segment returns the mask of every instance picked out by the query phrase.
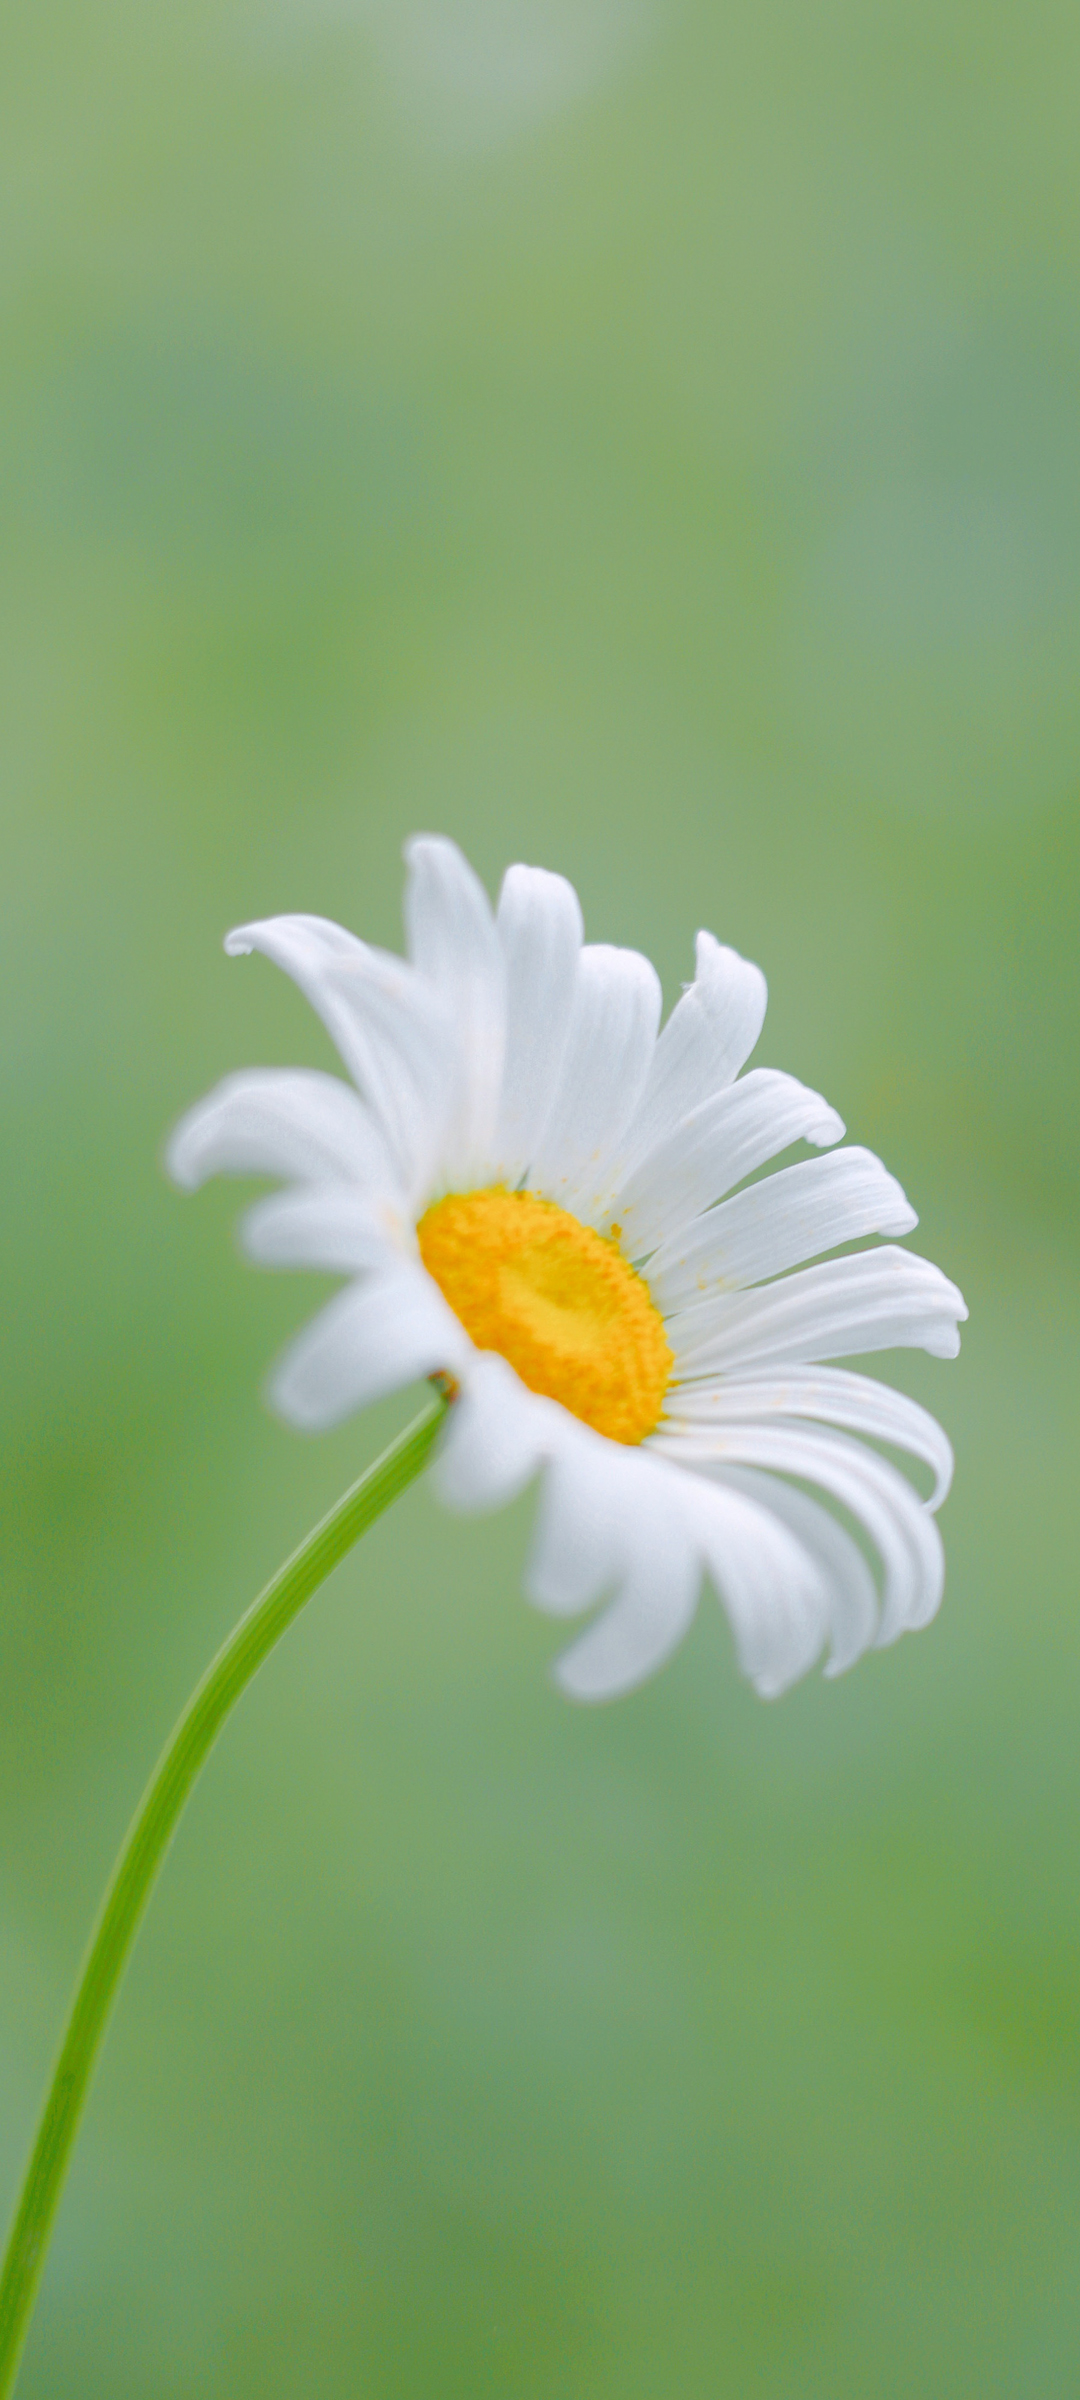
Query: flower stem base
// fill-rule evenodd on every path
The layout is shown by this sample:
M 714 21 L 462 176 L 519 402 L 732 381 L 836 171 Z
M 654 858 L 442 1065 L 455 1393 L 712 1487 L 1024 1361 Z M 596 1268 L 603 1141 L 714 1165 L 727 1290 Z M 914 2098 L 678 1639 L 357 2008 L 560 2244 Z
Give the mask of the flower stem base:
M 16 2210 L 0 2280 L 0 2400 L 12 2392 L 76 2132 L 111 2009 L 140 1922 L 189 1793 L 221 1727 L 264 1659 L 320 1584 L 373 1521 L 419 1473 L 426 1462 L 448 1403 L 441 1397 L 429 1404 L 316 1526 L 241 1619 L 205 1673 L 177 1723 L 135 1813 L 108 1885 L 78 1980 L 62 2043 Z

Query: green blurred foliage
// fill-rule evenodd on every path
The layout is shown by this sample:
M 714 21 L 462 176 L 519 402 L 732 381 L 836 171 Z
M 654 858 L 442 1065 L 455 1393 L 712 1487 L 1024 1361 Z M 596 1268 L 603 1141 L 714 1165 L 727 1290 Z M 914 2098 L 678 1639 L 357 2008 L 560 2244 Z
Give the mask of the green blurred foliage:
M 462 1526 L 414 1492 L 340 1572 L 259 1679 L 198 1790 L 140 1942 L 93 2098 L 24 2370 L 25 2400 L 462 2395 L 460 2400 L 1059 2400 L 1080 2378 L 1077 1438 L 1077 793 L 1080 776 L 1080 20 L 1065 6 L 704 6 L 704 0 L 199 0 L 181 10 L 47 0 L 8 19 L 2 106 L 0 649 L 5 1307 L 0 1946 L 0 2165 L 13 2184 L 81 1942 L 141 1777 L 209 1650 L 269 1569 L 406 1411 L 405 1401 L 308 1445 L 260 1411 L 263 1371 L 321 1286 L 247 1274 L 230 1246 L 235 1190 L 182 1202 L 159 1174 L 163 1130 L 219 1073 L 248 1062 L 330 1061 L 318 1026 L 269 967 L 220 956 L 231 920 L 312 908 L 397 944 L 401 839 L 417 827 L 454 833 L 491 883 L 519 855 L 573 876 L 593 935 L 644 947 L 675 995 L 701 921 L 765 965 L 773 997 L 761 1055 L 820 1085 L 912 1191 L 924 1248 L 964 1285 L 973 1311 L 960 1364 L 888 1362 L 955 1435 L 946 1606 L 931 1633 L 766 1708 L 739 1684 L 715 1607 L 662 1678 L 610 1710 L 573 1712 L 544 1675 L 559 1636 L 519 1599 L 530 1506 Z

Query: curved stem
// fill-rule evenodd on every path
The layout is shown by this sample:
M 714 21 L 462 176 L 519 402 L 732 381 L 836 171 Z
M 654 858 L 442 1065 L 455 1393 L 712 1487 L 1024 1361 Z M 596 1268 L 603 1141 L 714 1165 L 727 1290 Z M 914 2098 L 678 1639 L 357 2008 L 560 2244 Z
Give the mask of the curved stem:
M 58 2058 L 23 2183 L 0 2280 L 0 2400 L 6 2400 L 13 2387 L 75 2135 L 112 2004 L 140 1922 L 187 1797 L 223 1723 L 258 1668 L 310 1596 L 357 1539 L 424 1466 L 448 1403 L 442 1397 L 428 1405 L 318 1524 L 240 1620 L 200 1681 L 173 1731 L 134 1816 L 110 1879 L 78 1980 Z

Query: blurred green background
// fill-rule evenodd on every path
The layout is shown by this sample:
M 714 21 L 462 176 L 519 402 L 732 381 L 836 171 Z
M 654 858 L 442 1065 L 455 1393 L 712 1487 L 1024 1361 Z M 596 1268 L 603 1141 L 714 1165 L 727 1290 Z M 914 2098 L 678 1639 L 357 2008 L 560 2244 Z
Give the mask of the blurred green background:
M 347 1563 L 262 1674 L 200 1784 L 142 1935 L 92 2100 L 24 2368 L 24 2400 L 358 2400 L 1058 2400 L 1080 2384 L 1080 1611 L 1077 1588 L 1077 867 L 1080 771 L 1080 18 L 1066 5 L 766 0 L 191 0 L 183 10 L 42 0 L 8 18 L 3 85 L 0 1036 L 6 1140 L 0 1948 L 0 2170 L 12 2189 L 83 1936 L 140 1781 L 196 1673 L 265 1574 L 409 1410 L 407 1399 L 307 1444 L 262 1412 L 261 1377 L 322 1286 L 249 1274 L 230 1245 L 236 1187 L 182 1201 L 159 1172 L 163 1131 L 219 1074 L 246 1063 L 331 1062 L 320 1029 L 283 979 L 219 951 L 229 923 L 280 909 L 318 910 L 398 947 L 402 838 L 416 828 L 456 835 L 493 888 L 514 857 L 559 867 L 580 886 L 591 936 L 644 947 L 676 995 L 700 922 L 762 962 L 773 994 L 760 1056 L 819 1085 L 910 1188 L 925 1250 L 965 1287 L 972 1313 L 960 1363 L 885 1362 L 944 1418 L 959 1451 L 944 1612 L 929 1634 L 767 1707 L 740 1686 L 714 1604 L 667 1672 L 629 1702 L 575 1713 L 545 1679 L 560 1636 L 519 1598 L 530 1507 L 460 1525 L 415 1490 Z

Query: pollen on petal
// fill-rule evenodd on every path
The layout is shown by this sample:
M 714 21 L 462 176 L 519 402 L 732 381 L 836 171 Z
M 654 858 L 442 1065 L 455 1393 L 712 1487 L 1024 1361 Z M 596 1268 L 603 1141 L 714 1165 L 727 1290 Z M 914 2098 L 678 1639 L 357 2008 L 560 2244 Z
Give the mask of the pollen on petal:
M 500 1352 L 530 1389 L 556 1401 L 608 1438 L 626 1444 L 638 1444 L 657 1423 L 674 1361 L 662 1319 L 641 1276 L 626 1261 L 614 1240 L 602 1237 L 559 1206 L 528 1193 L 493 1187 L 465 1194 L 451 1194 L 432 1204 L 416 1228 L 422 1260 L 478 1349 Z

